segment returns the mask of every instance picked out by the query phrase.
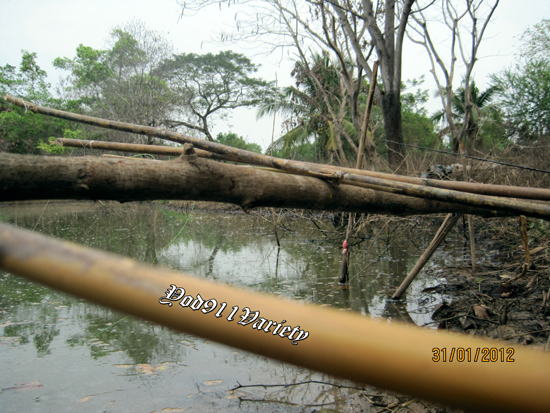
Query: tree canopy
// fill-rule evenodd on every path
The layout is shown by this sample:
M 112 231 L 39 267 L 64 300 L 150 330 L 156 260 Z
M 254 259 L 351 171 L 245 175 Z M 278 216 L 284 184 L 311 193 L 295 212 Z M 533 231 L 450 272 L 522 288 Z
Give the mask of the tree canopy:
M 261 153 L 262 149 L 260 145 L 253 143 L 247 142 L 243 137 L 231 132 L 226 133 L 219 133 L 216 138 L 215 142 L 229 146 L 250 151 L 252 152 Z
M 122 28 L 115 28 L 110 35 L 110 48 L 106 50 L 98 50 L 79 44 L 74 58 L 57 58 L 54 62 L 55 66 L 70 72 L 68 89 L 70 97 L 80 102 L 81 108 L 99 117 L 151 126 L 166 126 L 166 120 L 175 107 L 176 101 L 174 94 L 168 87 L 163 72 L 159 70 L 160 63 L 170 56 L 171 45 L 158 33 L 148 30 L 140 22 L 133 22 Z M 115 141 L 128 140 L 128 135 L 114 134 L 108 137 Z M 148 143 L 153 143 L 152 138 L 148 138 Z M 135 137 L 130 140 L 139 140 L 142 138 Z
M 331 61 L 327 55 L 313 54 L 310 61 L 305 64 L 301 61 L 296 61 L 292 75 L 295 79 L 296 85 L 283 88 L 276 102 L 273 96 L 265 100 L 258 106 L 258 117 L 272 115 L 276 108 L 285 118 L 284 124 L 286 131 L 273 145 L 275 151 L 284 157 L 292 157 L 292 153 L 304 151 L 310 152 L 309 144 L 313 144 L 315 150 L 314 159 L 328 161 L 335 154 L 341 161 L 348 156 L 354 155 L 357 150 L 356 144 L 358 133 L 350 119 L 349 108 L 344 97 L 345 92 L 341 87 L 339 72 L 336 65 Z M 343 117 L 341 121 L 343 127 L 339 134 L 335 132 L 335 123 L 334 114 L 340 112 L 344 103 Z M 347 139 L 342 139 L 339 135 L 343 135 Z
M 259 116 L 272 115 L 275 111 L 283 115 L 281 136 L 274 144 L 275 154 L 281 157 L 349 165 L 357 154 L 365 109 L 373 61 L 386 53 L 381 75 L 374 80 L 375 95 L 368 135 L 372 153 L 400 158 L 396 148 L 433 147 L 445 144 L 444 134 L 451 137 L 451 148 L 456 152 L 463 147 L 468 151 L 490 151 L 514 143 L 547 142 L 550 130 L 550 20 L 543 20 L 524 33 L 516 64 L 492 76 L 493 83 L 480 90 L 473 79 L 472 70 L 483 32 L 498 4 L 498 0 L 476 0 L 465 4 L 452 0 L 440 0 L 447 13 L 409 1 L 379 2 L 391 8 L 377 7 L 367 0 L 362 8 L 349 2 L 327 1 L 268 0 L 263 9 L 262 22 L 273 26 L 258 26 L 255 33 L 243 31 L 243 39 L 273 34 L 284 37 L 286 46 L 294 47 L 297 57 L 292 73 L 295 83 L 276 92 L 273 83 L 257 78 L 258 65 L 242 54 L 227 50 L 216 54 L 174 53 L 170 42 L 138 21 L 113 29 L 103 50 L 80 44 L 72 58 L 60 57 L 53 63 L 68 75 L 61 83 L 59 99 L 51 94 L 46 72 L 38 66 L 35 53 L 23 51 L 19 66 L 7 64 L 0 68 L 0 91 L 41 104 L 110 119 L 198 134 L 207 139 L 255 151 L 260 149 L 228 130 L 214 137 L 214 126 L 228 119 L 235 108 L 256 106 Z M 48 142 L 51 137 L 68 136 L 99 140 L 154 142 L 156 138 L 78 127 L 58 119 L 38 117 L 23 110 L 1 103 L 0 150 L 22 153 L 53 152 Z M 404 36 L 403 25 L 411 28 L 410 40 L 421 44 L 429 51 L 443 109 L 430 119 L 427 115 L 428 90 L 421 90 L 423 78 L 405 82 L 401 80 L 399 48 Z M 434 21 L 446 25 L 453 41 L 450 63 L 443 62 L 441 50 L 434 43 L 429 29 Z M 452 80 L 463 68 L 466 74 L 460 82 Z M 434 130 L 436 121 L 443 121 L 438 135 Z M 470 47 L 458 46 L 472 36 Z M 194 3 L 213 4 L 213 0 L 203 0 Z M 461 59 L 462 68 L 454 62 Z M 267 10 L 276 13 L 267 17 Z M 441 42 L 443 49 L 450 42 Z M 394 140 L 401 133 L 402 140 Z
M 483 125 L 488 122 L 500 121 L 500 109 L 493 101 L 500 88 L 495 85 L 489 86 L 485 91 L 480 91 L 475 82 L 475 81 L 470 82 L 469 97 L 471 108 L 471 112 L 468 117 L 464 142 L 465 146 L 468 151 L 482 147 L 484 136 L 481 134 Z M 461 86 L 455 92 L 453 96 L 452 103 L 453 110 L 452 116 L 458 128 L 462 128 L 462 123 L 465 117 L 466 107 L 466 90 Z M 438 133 L 441 135 L 451 135 L 451 144 L 453 148 L 458 147 L 459 143 L 450 133 L 448 124 L 446 111 L 441 111 L 435 113 L 432 117 L 433 122 L 439 122 L 446 126 Z
M 493 81 L 500 91 L 501 104 L 509 123 L 509 133 L 510 137 L 521 142 L 532 142 L 538 140 L 547 139 L 550 135 L 550 21 L 545 19 L 526 31 L 522 37 L 523 45 L 518 55 L 518 62 L 513 66 L 508 68 L 493 76 Z
M 234 108 L 256 105 L 270 88 L 270 83 L 251 76 L 259 67 L 245 56 L 231 51 L 201 55 L 193 53 L 173 55 L 170 43 L 159 33 L 148 30 L 139 22 L 133 22 L 124 27 L 114 29 L 110 36 L 110 47 L 105 50 L 97 50 L 81 44 L 77 49 L 75 58 L 57 58 L 54 65 L 71 73 L 67 80 L 72 98 L 80 102 L 82 109 L 101 117 L 150 126 L 162 126 L 170 128 L 183 128 L 200 132 L 208 139 L 213 141 L 211 129 L 215 118 L 223 118 Z M 113 140 L 128 140 L 127 136 L 118 134 L 108 137 Z M 153 138 L 148 138 L 148 143 L 153 143 Z M 136 136 L 133 140 L 143 139 Z
M 0 151 L 24 154 L 39 154 L 45 152 L 49 153 L 51 148 L 48 144 L 49 139 L 64 136 L 76 127 L 69 122 L 59 119 L 41 116 L 17 107 L 12 107 L 0 102 L 1 119 L 0 124 Z M 0 67 L 0 95 L 9 94 L 40 104 L 60 108 L 62 101 L 54 99 L 50 91 L 50 85 L 47 81 L 47 74 L 36 62 L 37 54 L 23 50 L 20 64 L 18 68 L 9 64 Z
M 174 114 L 179 118 L 168 121 L 170 126 L 183 126 L 203 133 L 210 141 L 214 140 L 211 131 L 212 121 L 217 117 L 224 118 L 231 109 L 258 105 L 270 90 L 270 83 L 258 78 L 251 77 L 259 67 L 244 55 L 230 51 L 223 51 L 215 55 L 210 53 L 202 55 L 192 53 L 175 55 L 171 58 L 165 60 L 159 69 L 166 75 L 170 89 L 179 98 L 180 107 L 185 109 Z

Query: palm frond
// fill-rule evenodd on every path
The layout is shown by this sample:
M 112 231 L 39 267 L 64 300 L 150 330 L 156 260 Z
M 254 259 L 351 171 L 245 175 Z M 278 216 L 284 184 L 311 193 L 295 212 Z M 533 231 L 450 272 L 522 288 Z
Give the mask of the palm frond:
M 324 146 L 326 150 L 331 151 L 337 151 L 338 148 L 334 131 L 334 126 L 332 122 L 328 120 L 328 128 L 329 129 L 325 130 L 324 137 Z
M 477 102 L 477 106 L 480 108 L 483 108 L 489 105 L 493 99 L 496 94 L 500 92 L 501 88 L 499 86 L 493 85 L 489 87 L 479 95 Z
M 273 149 L 283 151 L 281 152 L 287 153 L 291 150 L 296 147 L 304 144 L 308 142 L 309 138 L 312 134 L 307 124 L 304 124 L 293 129 L 285 134 L 275 141 L 273 145 Z
M 358 139 L 359 134 L 352 122 L 344 118 L 343 123 L 344 131 L 346 132 L 351 139 L 357 141 Z

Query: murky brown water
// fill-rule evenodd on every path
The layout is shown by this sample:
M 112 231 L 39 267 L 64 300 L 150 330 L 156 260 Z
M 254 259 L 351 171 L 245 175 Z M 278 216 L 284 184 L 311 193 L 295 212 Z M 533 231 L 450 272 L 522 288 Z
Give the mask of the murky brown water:
M 0 272 L 0 390 L 0 412 L 34 411 L 163 411 L 168 408 L 189 411 L 311 411 L 322 408 L 339 409 L 354 390 L 314 383 L 283 387 L 249 387 L 231 391 L 236 385 L 291 384 L 311 380 L 342 384 L 333 378 L 250 354 L 136 319 L 35 284 L 17 276 Z M 413 321 L 418 324 L 428 323 L 433 307 L 444 297 L 420 292 L 426 287 L 440 284 L 442 280 L 421 276 L 412 284 L 406 299 L 398 305 L 388 300 L 386 290 L 399 285 L 437 229 L 394 225 L 372 227 L 353 255 L 349 288 L 338 288 L 337 281 L 341 257 L 341 237 L 329 223 L 318 219 L 282 220 L 279 231 L 282 247 L 277 249 L 271 220 L 258 215 L 207 213 L 190 210 L 180 214 L 155 205 L 83 203 L 40 203 L 29 205 L 0 205 L 0 220 L 38 232 L 194 274 L 247 288 L 351 310 L 370 316 Z M 451 240 L 436 255 L 430 265 L 453 265 L 463 259 L 462 244 Z

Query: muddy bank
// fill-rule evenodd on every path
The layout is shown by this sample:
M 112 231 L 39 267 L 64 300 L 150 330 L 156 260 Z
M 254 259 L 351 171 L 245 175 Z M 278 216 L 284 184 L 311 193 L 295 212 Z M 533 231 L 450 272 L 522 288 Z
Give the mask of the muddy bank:
M 525 251 L 516 219 L 502 221 L 500 230 L 478 228 L 483 236 L 492 236 L 484 246 L 490 246 L 490 250 L 482 249 L 477 254 L 491 255 L 491 261 L 479 266 L 476 272 L 472 272 L 471 267 L 450 267 L 438 269 L 428 269 L 426 273 L 445 277 L 448 282 L 426 289 L 425 293 L 448 293 L 454 296 L 453 300 L 440 302 L 432 315 L 433 323 L 439 329 L 446 329 L 476 336 L 493 338 L 506 341 L 514 345 L 525 345 L 542 347 L 548 350 L 550 329 L 550 252 L 547 233 L 548 223 L 541 221 L 532 222 L 528 234 L 528 256 Z

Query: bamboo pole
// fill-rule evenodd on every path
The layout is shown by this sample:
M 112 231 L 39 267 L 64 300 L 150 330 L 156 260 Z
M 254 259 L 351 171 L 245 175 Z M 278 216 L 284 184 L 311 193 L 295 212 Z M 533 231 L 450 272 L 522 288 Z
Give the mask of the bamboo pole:
M 56 138 L 54 142 L 59 146 L 99 150 L 105 150 L 145 154 L 172 156 L 181 156 L 183 153 L 183 146 L 175 147 L 156 145 L 133 144 L 113 142 L 60 138 Z M 197 156 L 202 158 L 238 162 L 238 158 L 227 156 L 223 156 L 210 152 L 198 149 L 195 149 Z
M 359 170 L 363 169 L 362 165 L 365 158 L 365 145 L 368 138 L 368 126 L 370 122 L 370 115 L 373 102 L 375 88 L 379 61 L 377 60 L 373 65 L 368 97 L 363 122 L 362 121 L 361 136 L 358 151 L 358 155 L 355 169 Z
M 401 284 L 393 295 L 391 299 L 400 299 L 408 287 L 416 277 L 428 261 L 449 232 L 454 226 L 458 220 L 464 214 L 448 214 L 431 242 L 416 264 Z
M 361 171 L 364 160 L 364 153 L 366 140 L 368 139 L 368 127 L 373 100 L 379 62 L 377 59 L 373 66 L 369 91 L 362 126 L 356 164 L 356 169 Z M 348 222 L 343 247 L 343 253 L 342 262 L 339 280 L 339 284 L 346 284 L 349 279 L 349 264 L 351 249 L 351 239 L 353 235 L 353 229 L 355 222 L 356 214 L 351 211 L 348 215 Z
M 482 340 L 463 335 L 431 331 L 396 323 L 389 324 L 354 313 L 347 313 L 237 288 L 162 268 L 139 263 L 130 259 L 58 240 L 0 223 L 0 268 L 100 304 L 171 328 L 289 363 L 347 379 L 468 409 L 487 411 L 547 411 L 550 404 L 550 354 L 496 341 Z M 471 362 L 449 361 L 454 349 L 463 349 L 462 356 L 470 354 Z M 485 349 L 495 349 L 493 356 L 500 359 L 496 362 L 480 362 Z M 501 363 L 501 350 L 504 358 L 515 360 Z M 255 321 L 246 324 L 257 312 Z M 344 347 L 347 351 L 335 351 Z M 443 350 L 447 361 L 443 362 Z M 441 361 L 433 361 L 438 355 Z
M 441 201 L 452 202 L 476 207 L 493 209 L 514 214 L 530 216 L 550 220 L 550 205 L 480 195 L 424 186 L 364 175 L 348 168 L 339 170 L 328 166 L 281 159 L 258 154 L 187 136 L 163 129 L 95 118 L 44 107 L 4 94 L 4 100 L 23 107 L 36 113 L 40 113 L 65 119 L 123 131 L 153 136 L 181 143 L 190 143 L 198 148 L 219 154 L 237 156 L 241 162 L 271 167 L 291 172 L 295 174 L 309 176 L 344 184 L 363 187 L 393 193 Z

